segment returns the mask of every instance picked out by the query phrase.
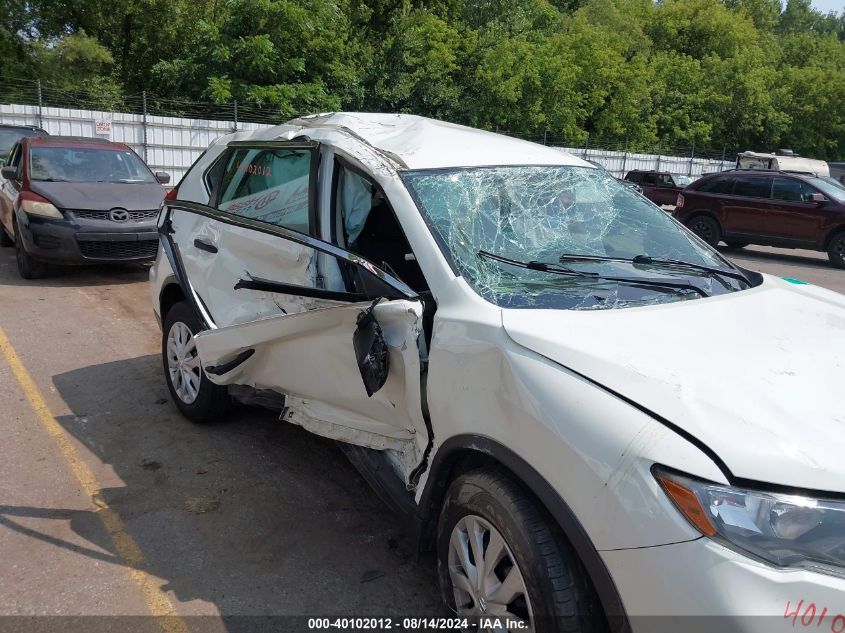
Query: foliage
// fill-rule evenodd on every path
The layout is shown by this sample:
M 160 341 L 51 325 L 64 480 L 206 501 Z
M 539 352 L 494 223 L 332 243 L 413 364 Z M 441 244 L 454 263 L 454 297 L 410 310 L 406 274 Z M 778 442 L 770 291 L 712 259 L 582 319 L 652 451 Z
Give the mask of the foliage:
M 260 107 L 279 119 L 304 112 L 339 109 L 412 112 L 538 138 L 544 134 L 573 142 L 599 137 L 625 143 L 632 149 L 663 143 L 701 148 L 771 149 L 788 146 L 801 153 L 829 159 L 845 159 L 845 14 L 822 14 L 805 0 L 705 0 L 301 0 L 73 0 L 7 0 L 0 5 L 0 53 L 4 61 L 3 79 L 34 78 L 108 102 L 145 91 L 158 98 Z

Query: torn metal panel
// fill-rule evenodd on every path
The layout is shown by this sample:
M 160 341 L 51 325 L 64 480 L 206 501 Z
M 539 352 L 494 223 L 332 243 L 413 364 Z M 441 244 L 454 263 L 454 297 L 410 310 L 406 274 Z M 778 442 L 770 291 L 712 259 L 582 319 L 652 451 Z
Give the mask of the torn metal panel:
M 426 427 L 422 415 L 418 340 L 422 321 L 422 307 L 419 301 L 381 301 L 373 309 L 371 301 L 312 309 L 307 312 L 273 316 L 200 333 L 194 337 L 203 367 L 226 366 L 252 348 L 256 351 L 226 374 L 205 374 L 216 384 L 240 384 L 262 389 L 271 389 L 289 397 L 288 406 L 295 408 L 292 397 L 310 403 L 309 418 L 388 438 L 412 439 L 424 449 L 427 438 Z M 360 315 L 371 310 L 389 358 L 389 369 L 380 387 L 369 397 L 361 373 L 353 341 Z M 375 447 L 376 442 L 360 440 L 361 445 Z M 402 450 L 414 457 L 417 451 Z M 417 463 L 408 463 L 409 470 Z

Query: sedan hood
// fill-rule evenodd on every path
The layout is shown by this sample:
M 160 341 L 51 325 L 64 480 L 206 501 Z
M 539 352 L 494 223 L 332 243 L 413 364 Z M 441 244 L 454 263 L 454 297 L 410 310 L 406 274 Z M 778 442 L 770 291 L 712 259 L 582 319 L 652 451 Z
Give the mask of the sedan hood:
M 843 493 L 845 488 L 845 296 L 808 285 L 797 286 L 769 276 L 758 288 L 715 297 L 635 308 L 597 311 L 503 310 L 503 326 L 512 340 L 622 395 L 680 427 L 712 449 L 736 477 L 772 484 Z
M 109 183 L 87 182 L 53 182 L 31 181 L 30 188 L 33 192 L 45 197 L 60 209 L 82 209 L 96 211 L 106 211 L 116 207 L 131 211 L 157 209 L 165 196 L 164 188 L 159 183 Z

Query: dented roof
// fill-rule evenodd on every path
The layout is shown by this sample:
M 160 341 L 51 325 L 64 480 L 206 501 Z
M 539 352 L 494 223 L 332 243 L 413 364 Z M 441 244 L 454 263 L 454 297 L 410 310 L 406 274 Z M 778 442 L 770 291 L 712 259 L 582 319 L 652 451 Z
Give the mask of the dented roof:
M 502 165 L 574 165 L 592 167 L 589 163 L 560 150 L 542 145 L 464 126 L 408 114 L 354 113 L 325 113 L 292 120 L 285 124 L 257 131 L 249 138 L 267 140 L 283 137 L 290 138 L 295 130 L 300 134 L 329 142 L 353 138 L 392 161 L 397 168 L 424 169 Z

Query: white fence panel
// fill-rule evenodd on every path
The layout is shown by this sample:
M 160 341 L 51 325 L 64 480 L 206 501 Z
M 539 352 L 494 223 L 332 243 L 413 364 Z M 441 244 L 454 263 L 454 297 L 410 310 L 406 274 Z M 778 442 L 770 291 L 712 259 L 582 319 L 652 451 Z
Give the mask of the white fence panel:
M 632 170 L 657 170 L 696 177 L 709 173 L 735 168 L 735 162 L 710 159 L 644 154 L 597 149 L 573 148 L 560 147 L 559 149 L 579 157 L 599 163 L 615 176 L 621 178 L 628 172 Z
M 40 125 L 51 134 L 91 137 L 97 136 L 128 144 L 143 157 L 154 171 L 167 171 L 171 176 L 171 183 L 177 183 L 190 166 L 215 139 L 234 131 L 234 121 L 228 121 L 154 116 L 148 115 L 146 121 L 146 147 L 144 143 L 144 117 L 140 114 L 44 107 L 39 118 L 38 106 L 0 104 L 0 124 Z M 644 154 L 572 147 L 559 149 L 601 164 L 616 177 L 623 177 L 630 169 L 659 170 L 695 176 L 734 167 L 734 162 L 683 157 Z M 96 125 L 97 121 L 111 121 L 111 134 L 97 134 Z M 238 130 L 260 129 L 268 125 L 250 123 L 238 123 Z
M 148 115 L 146 122 L 146 147 L 144 143 L 145 124 L 143 115 L 126 113 L 46 107 L 42 108 L 40 118 L 37 106 L 10 104 L 0 104 L 0 124 L 39 125 L 52 135 L 108 138 L 113 141 L 125 143 L 145 159 L 153 171 L 165 171 L 171 175 L 171 183 L 177 183 L 190 166 L 211 143 L 218 138 L 234 131 L 234 121 L 227 121 L 154 116 Z M 110 134 L 97 134 L 96 125 L 98 121 L 110 121 Z M 238 123 L 238 131 L 257 129 L 268 126 L 254 123 Z

